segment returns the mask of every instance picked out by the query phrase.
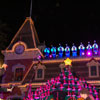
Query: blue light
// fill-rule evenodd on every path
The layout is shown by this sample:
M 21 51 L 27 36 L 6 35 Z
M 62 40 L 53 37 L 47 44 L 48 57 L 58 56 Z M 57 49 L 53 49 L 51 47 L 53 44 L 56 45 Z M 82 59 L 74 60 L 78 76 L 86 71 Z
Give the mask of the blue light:
M 47 58 L 49 58 L 50 50 L 49 48 L 45 48 L 44 51 L 46 59 Z
M 52 47 L 51 49 L 52 57 L 55 58 L 56 58 L 56 47 Z
M 85 48 L 83 44 L 81 43 L 79 47 L 80 52 L 80 56 L 84 56 L 85 54 Z
M 88 42 L 88 44 L 86 48 L 87 50 L 91 50 L 92 49 L 92 45 L 91 47 L 90 42 Z
M 60 45 L 58 48 L 59 56 L 61 59 L 63 56 L 64 48 Z
M 75 57 L 77 56 L 77 47 L 73 44 L 71 51 L 72 49 L 72 56 Z
M 93 51 L 94 55 L 97 55 L 98 53 L 98 45 L 95 40 L 94 43 L 92 47 L 93 47 Z
M 69 45 L 68 47 L 66 43 L 65 53 L 66 57 L 70 57 L 70 50 Z

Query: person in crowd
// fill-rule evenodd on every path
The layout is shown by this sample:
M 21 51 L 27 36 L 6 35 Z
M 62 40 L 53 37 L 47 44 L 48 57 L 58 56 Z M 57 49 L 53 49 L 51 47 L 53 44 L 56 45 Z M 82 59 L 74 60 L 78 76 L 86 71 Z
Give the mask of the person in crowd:
M 88 90 L 89 89 L 84 88 L 80 91 L 80 95 L 81 97 L 77 99 L 79 100 L 93 100 L 90 96 L 90 94 Z
M 0 66 L 0 84 L 2 83 L 2 78 L 8 66 L 6 65 L 8 64 L 3 64 L 1 68 Z M 11 88 L 2 87 L 1 84 L 0 87 L 0 93 L 8 92 L 12 92 L 12 91 L 14 87 L 15 86 L 11 86 Z M 0 98 L 0 100 L 4 100 L 2 99 Z

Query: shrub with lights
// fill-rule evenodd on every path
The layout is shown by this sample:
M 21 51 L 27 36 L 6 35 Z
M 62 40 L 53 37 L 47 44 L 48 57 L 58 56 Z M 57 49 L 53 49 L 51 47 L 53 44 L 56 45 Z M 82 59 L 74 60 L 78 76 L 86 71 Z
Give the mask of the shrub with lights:
M 29 96 L 31 96 L 31 98 L 32 99 L 26 99 L 29 100 L 69 100 L 67 99 L 72 98 L 72 100 L 77 100 L 77 98 L 80 98 L 80 90 L 83 88 L 87 88 L 90 92 L 91 95 L 94 95 L 92 96 L 96 99 L 94 100 L 99 100 L 98 95 L 98 94 L 97 90 L 95 86 L 92 86 L 89 84 L 83 79 L 82 78 L 78 79 L 77 77 L 73 76 L 73 74 L 71 72 L 71 67 L 70 69 L 71 63 L 72 62 L 68 57 L 65 61 L 64 59 L 65 67 L 59 75 L 58 77 L 54 78 L 53 78 L 46 83 L 46 85 L 42 86 L 41 85 L 39 89 L 38 87 L 33 95 L 33 97 L 31 95 L 33 94 L 30 91 L 28 95 Z

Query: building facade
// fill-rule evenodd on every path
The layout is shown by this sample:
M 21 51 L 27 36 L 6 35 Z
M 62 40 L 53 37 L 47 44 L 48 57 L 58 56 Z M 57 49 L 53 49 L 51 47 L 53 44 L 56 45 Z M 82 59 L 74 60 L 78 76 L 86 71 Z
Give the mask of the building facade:
M 11 93 L 4 93 L 3 92 L 2 97 L 6 99 L 17 100 L 22 100 L 23 98 L 27 93 L 27 88 L 29 85 L 30 84 L 32 85 L 33 91 L 38 87 L 41 85 L 45 85 L 47 81 L 54 77 L 58 76 L 58 75 L 65 66 L 63 62 L 64 62 L 64 58 L 65 60 L 68 56 L 72 61 L 72 65 L 71 69 L 74 75 L 80 78 L 83 78 L 89 83 L 96 86 L 99 90 L 100 88 L 100 57 L 97 48 L 91 48 L 90 43 L 88 43 L 87 49 L 88 50 L 84 52 L 84 48 L 82 43 L 80 46 L 83 46 L 79 48 L 80 52 L 79 51 L 79 56 L 77 56 L 77 49 L 73 43 L 73 46 L 71 50 L 70 49 L 66 44 L 66 48 L 62 48 L 61 45 L 56 49 L 55 47 L 52 47 L 52 49 L 48 48 L 46 48 L 45 44 L 41 44 L 39 41 L 38 37 L 34 24 L 33 20 L 29 17 L 27 17 L 22 25 L 12 40 L 8 47 L 4 50 L 2 52 L 5 57 L 4 61 L 8 66 L 8 67 L 3 78 L 1 86 L 10 88 L 10 85 L 15 85 L 15 87 Z M 92 52 L 94 52 L 94 55 L 92 55 Z M 87 56 L 83 55 L 85 54 L 89 55 Z M 51 51 L 51 55 L 50 53 Z

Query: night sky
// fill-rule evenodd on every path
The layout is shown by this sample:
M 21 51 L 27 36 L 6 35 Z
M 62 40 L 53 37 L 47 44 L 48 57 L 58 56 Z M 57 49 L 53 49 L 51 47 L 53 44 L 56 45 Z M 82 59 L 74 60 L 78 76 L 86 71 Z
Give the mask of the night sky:
M 60 42 L 64 47 L 66 43 L 71 46 L 72 46 L 73 43 L 78 46 L 82 41 L 85 46 L 86 46 L 89 40 L 92 45 L 95 39 L 100 46 L 100 9 L 99 5 L 96 5 L 94 2 L 90 4 L 80 4 L 69 2 L 66 0 L 33 0 L 32 17 L 32 18 L 34 21 L 35 25 L 40 41 L 41 42 L 45 41 L 46 45 L 48 46 L 55 45 L 53 46 L 58 46 Z M 0 20 L 5 23 L 7 23 L 8 27 L 10 27 L 12 31 L 8 34 L 10 38 L 9 37 L 9 41 L 11 40 L 22 24 L 24 22 L 25 18 L 29 16 L 30 10 L 30 0 L 3 0 L 1 1 L 0 2 Z

